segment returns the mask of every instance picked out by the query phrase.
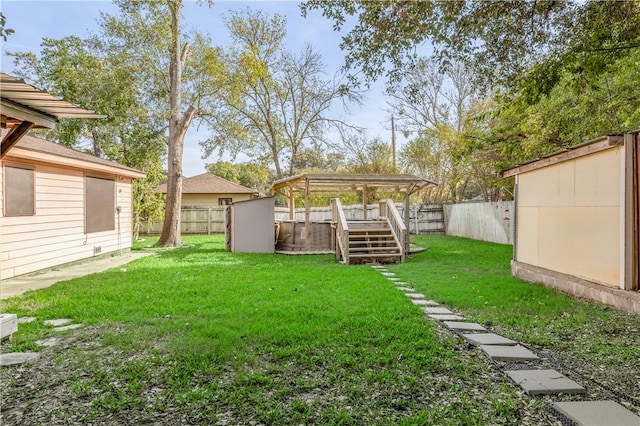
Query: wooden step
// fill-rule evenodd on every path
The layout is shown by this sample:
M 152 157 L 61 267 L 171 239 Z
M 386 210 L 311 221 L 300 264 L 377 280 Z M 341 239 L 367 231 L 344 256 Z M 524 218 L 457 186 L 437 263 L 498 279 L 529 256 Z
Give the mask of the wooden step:
M 399 249 L 396 245 L 395 247 L 350 247 L 350 254 L 351 252 L 376 251 L 385 251 L 391 253 L 398 253 L 399 255 L 400 251 Z
M 393 234 L 386 234 L 382 235 L 381 234 L 377 235 L 349 235 L 349 240 L 352 241 L 377 241 L 394 240 L 394 238 Z
M 350 253 L 349 258 L 370 258 L 368 257 L 375 258 L 387 258 L 400 257 L 400 254 L 381 253 L 377 254 L 361 253 L 363 254 L 351 254 Z

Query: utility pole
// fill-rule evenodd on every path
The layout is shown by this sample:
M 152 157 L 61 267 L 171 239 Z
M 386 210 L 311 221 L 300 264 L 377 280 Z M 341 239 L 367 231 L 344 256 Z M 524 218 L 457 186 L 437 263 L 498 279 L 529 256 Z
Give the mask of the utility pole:
M 392 160 L 393 172 L 397 174 L 396 161 L 396 147 L 395 128 L 394 117 L 392 114 L 391 121 L 391 126 L 392 136 L 391 140 L 392 146 Z

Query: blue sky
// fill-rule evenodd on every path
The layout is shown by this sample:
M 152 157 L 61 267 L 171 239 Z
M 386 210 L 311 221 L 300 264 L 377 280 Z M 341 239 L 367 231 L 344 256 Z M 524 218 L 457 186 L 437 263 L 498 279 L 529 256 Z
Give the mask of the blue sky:
M 4 52 L 29 51 L 39 53 L 42 38 L 60 38 L 70 35 L 84 37 L 97 32 L 97 21 L 100 11 L 115 14 L 118 9 L 108 1 L 87 0 L 65 1 L 46 1 L 2 0 L 0 7 L 7 20 L 7 27 L 16 31 L 1 46 L 1 71 L 11 75 L 13 65 Z M 318 11 L 313 11 L 306 19 L 301 17 L 297 1 L 215 1 L 213 7 L 197 5 L 194 1 L 185 1 L 183 12 L 183 23 L 211 36 L 215 45 L 225 45 L 229 40 L 222 19 L 229 11 L 249 7 L 263 10 L 271 14 L 276 13 L 287 17 L 287 48 L 297 53 L 307 42 L 323 53 L 328 73 L 332 74 L 343 62 L 344 55 L 339 48 L 340 35 L 332 30 L 332 22 L 322 17 Z M 380 137 L 384 140 L 390 140 L 390 118 L 386 101 L 382 93 L 382 84 L 376 84 L 369 92 L 362 106 L 353 106 L 350 115 L 344 117 L 341 109 L 335 113 L 355 125 L 365 128 L 369 137 Z M 183 167 L 185 176 L 192 176 L 205 172 L 205 164 L 217 161 L 217 157 L 203 159 L 198 141 L 206 136 L 193 125 L 186 138 Z

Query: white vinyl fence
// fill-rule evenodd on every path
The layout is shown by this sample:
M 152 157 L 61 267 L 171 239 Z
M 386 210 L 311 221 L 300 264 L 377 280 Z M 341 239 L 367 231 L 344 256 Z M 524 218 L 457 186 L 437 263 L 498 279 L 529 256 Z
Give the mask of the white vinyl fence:
M 513 244 L 514 240 L 514 214 L 515 206 L 514 201 L 498 201 L 496 202 L 464 203 L 444 205 L 444 212 L 446 228 L 445 231 L 446 235 L 459 236 L 473 239 L 505 244 Z

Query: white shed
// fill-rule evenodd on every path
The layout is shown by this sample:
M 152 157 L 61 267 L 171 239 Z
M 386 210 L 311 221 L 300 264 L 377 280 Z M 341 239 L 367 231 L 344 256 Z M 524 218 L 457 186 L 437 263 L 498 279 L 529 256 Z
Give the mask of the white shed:
M 536 282 L 582 297 L 589 298 L 634 312 L 640 313 L 640 294 L 638 290 L 639 250 L 638 215 L 639 207 L 639 166 L 638 147 L 640 140 L 637 132 L 599 138 L 572 148 L 502 172 L 503 177 L 516 176 L 516 229 L 512 270 L 514 275 L 529 281 Z

